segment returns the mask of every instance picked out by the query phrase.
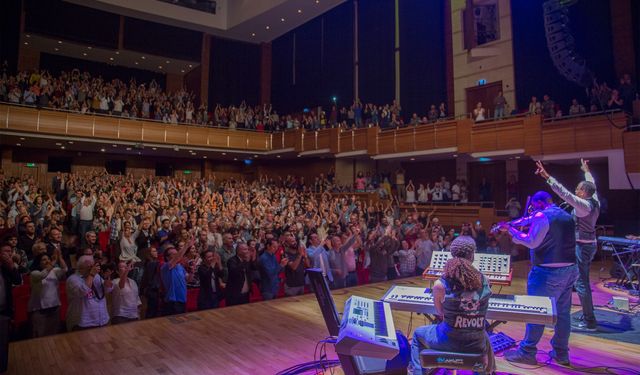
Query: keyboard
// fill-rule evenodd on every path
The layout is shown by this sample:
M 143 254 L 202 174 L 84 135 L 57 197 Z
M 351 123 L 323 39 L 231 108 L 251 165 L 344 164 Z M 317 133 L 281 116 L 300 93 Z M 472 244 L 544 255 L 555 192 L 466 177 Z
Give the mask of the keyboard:
M 491 320 L 521 322 L 537 324 L 554 325 L 557 318 L 557 314 L 555 308 L 555 300 L 549 297 L 539 296 L 515 295 L 495 295 L 490 298 L 486 318 Z M 387 292 L 381 300 L 390 304 L 392 310 L 414 312 L 435 315 L 435 308 L 430 290 L 424 288 L 394 285 Z
M 511 285 L 512 273 L 510 262 L 510 255 L 500 254 L 492 254 L 476 253 L 474 259 L 473 266 L 485 275 L 493 285 Z M 442 275 L 445 264 L 452 256 L 450 252 L 446 251 L 433 252 L 430 265 L 423 273 L 422 277 L 426 280 L 438 280 Z
M 346 355 L 388 359 L 395 357 L 399 352 L 399 348 L 390 305 L 382 301 L 378 301 L 357 296 L 352 296 L 346 301 L 339 335 L 335 347 L 337 353 Z
M 597 238 L 598 242 L 601 242 L 601 246 L 602 250 L 609 251 L 615 251 L 614 247 L 618 246 L 621 248 L 626 248 L 630 250 L 635 250 L 640 251 L 640 240 L 636 240 L 619 237 L 613 237 L 601 236 Z

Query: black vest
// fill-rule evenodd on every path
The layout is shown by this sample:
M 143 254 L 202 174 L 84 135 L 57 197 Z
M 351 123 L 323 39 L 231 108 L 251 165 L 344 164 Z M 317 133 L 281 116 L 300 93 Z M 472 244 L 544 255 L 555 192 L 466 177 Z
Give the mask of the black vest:
M 574 209 L 576 239 L 584 240 L 589 241 L 596 241 L 596 232 L 595 228 L 597 220 L 599 215 L 600 209 L 600 204 L 593 196 L 587 199 L 591 206 L 591 211 L 587 216 L 583 217 L 579 217 L 575 216 L 575 211 Z
M 554 205 L 542 211 L 549 223 L 549 229 L 541 244 L 536 248 L 531 250 L 530 254 L 533 265 L 556 263 L 576 263 L 575 246 L 576 246 L 574 230 L 575 225 L 572 216 L 567 213 L 563 210 Z

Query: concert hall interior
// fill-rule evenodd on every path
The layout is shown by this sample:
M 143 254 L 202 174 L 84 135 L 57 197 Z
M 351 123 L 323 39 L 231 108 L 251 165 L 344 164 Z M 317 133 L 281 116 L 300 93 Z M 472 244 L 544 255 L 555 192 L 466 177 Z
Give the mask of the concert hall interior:
M 628 0 L 85 0 L 3 0 L 0 19 L 0 374 L 343 374 L 347 375 L 498 374 L 640 374 L 640 1 Z

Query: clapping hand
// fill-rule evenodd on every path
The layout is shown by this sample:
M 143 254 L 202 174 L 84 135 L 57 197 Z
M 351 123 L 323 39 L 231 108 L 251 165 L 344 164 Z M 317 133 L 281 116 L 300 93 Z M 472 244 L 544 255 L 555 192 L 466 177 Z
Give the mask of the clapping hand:
M 546 180 L 549 179 L 550 175 L 549 174 L 544 167 L 541 161 L 537 160 L 539 161 L 536 161 L 536 165 L 537 169 L 535 173 L 537 175 L 539 175 Z

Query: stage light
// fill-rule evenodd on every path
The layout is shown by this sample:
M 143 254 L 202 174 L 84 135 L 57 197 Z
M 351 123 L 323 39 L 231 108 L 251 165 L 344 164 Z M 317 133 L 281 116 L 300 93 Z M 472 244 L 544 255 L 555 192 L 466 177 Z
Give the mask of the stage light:
M 482 162 L 486 162 L 491 161 L 491 158 L 485 157 L 482 157 L 478 158 L 478 161 Z

